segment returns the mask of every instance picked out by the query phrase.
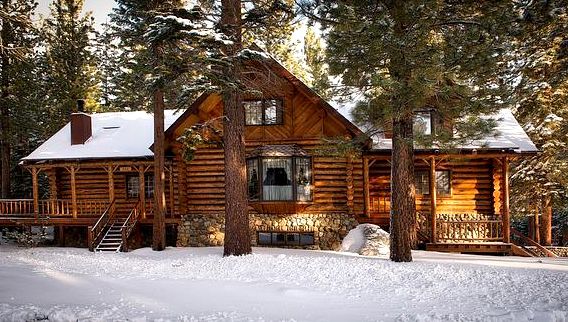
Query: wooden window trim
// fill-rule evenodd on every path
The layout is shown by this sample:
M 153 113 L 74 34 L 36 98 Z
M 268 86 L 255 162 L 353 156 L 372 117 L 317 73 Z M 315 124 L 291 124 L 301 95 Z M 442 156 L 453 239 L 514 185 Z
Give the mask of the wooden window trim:
M 453 172 L 451 169 L 447 169 L 441 168 L 443 169 L 435 169 L 436 173 L 441 172 L 448 172 L 449 178 L 449 194 L 441 194 L 439 190 L 438 189 L 438 185 L 436 184 L 437 193 L 436 194 L 436 198 L 439 199 L 451 199 L 453 195 Z M 429 171 L 424 169 L 420 168 L 422 169 L 415 170 L 415 174 L 414 179 L 416 183 L 416 173 L 421 172 L 427 172 Z M 425 197 L 430 195 L 428 190 L 428 193 L 422 194 L 416 193 L 417 198 L 418 197 Z M 428 180 L 430 179 L 428 175 Z
M 136 200 L 140 198 L 139 183 L 139 174 L 137 173 L 130 173 L 125 175 L 125 185 L 126 193 L 125 191 L 126 199 L 129 200 Z M 130 196 L 129 194 L 128 187 L 128 183 L 130 178 L 135 178 L 137 182 L 136 188 L 137 194 L 137 196 Z M 146 185 L 148 181 L 147 177 L 152 177 L 153 179 L 153 174 L 146 174 L 144 175 L 145 197 L 146 199 L 151 198 L 153 198 L 153 192 L 152 190 L 152 195 L 147 194 L 146 191 Z
M 285 99 L 278 97 L 273 98 L 253 99 L 247 99 L 243 100 L 243 104 L 247 102 L 261 102 L 261 124 L 247 124 L 246 115 L 246 108 L 245 111 L 245 126 L 279 126 L 284 125 L 285 111 Z M 280 102 L 280 116 L 281 114 L 280 122 L 274 123 L 266 123 L 266 112 L 267 106 L 266 102 L 271 100 L 275 100 Z M 279 114 L 277 109 L 277 115 Z
M 258 157 L 246 158 L 247 162 L 249 160 L 256 159 L 257 163 L 259 180 L 259 198 L 256 200 L 247 200 L 250 202 L 259 202 L 292 203 L 313 203 L 314 197 L 314 192 L 312 188 L 310 200 L 306 201 L 298 201 L 297 190 L 298 188 L 296 182 L 297 173 L 296 172 L 296 158 L 305 158 L 309 159 L 310 171 L 310 181 L 311 185 L 314 185 L 314 173 L 313 158 L 310 156 L 273 156 L 275 157 L 267 156 L 256 156 Z M 291 159 L 291 170 L 292 199 L 288 200 L 264 200 L 263 178 L 264 178 L 262 159 Z M 248 183 L 248 177 L 247 179 L 247 185 Z M 248 174 L 248 168 L 247 171 Z M 248 193 L 247 196 L 248 199 Z

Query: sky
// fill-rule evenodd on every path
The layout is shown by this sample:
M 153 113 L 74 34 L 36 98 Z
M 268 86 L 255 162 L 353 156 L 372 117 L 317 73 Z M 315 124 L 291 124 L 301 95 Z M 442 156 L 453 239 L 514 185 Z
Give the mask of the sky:
M 84 0 L 84 6 L 83 13 L 92 12 L 92 14 L 95 19 L 96 28 L 99 29 L 102 24 L 106 22 L 108 14 L 109 14 L 116 3 L 114 0 Z M 49 0 L 39 0 L 38 13 L 44 17 L 49 14 L 49 4 L 53 1 Z

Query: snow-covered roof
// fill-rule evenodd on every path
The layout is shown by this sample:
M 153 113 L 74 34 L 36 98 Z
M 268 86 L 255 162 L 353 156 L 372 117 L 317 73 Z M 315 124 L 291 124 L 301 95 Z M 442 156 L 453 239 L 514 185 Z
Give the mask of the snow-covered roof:
M 92 136 L 83 144 L 71 145 L 70 122 L 28 156 L 21 161 L 32 161 L 61 159 L 71 159 L 124 158 L 150 157 L 154 154 L 149 148 L 153 143 L 154 139 L 153 128 L 153 114 L 143 111 L 136 111 L 132 112 L 116 112 L 91 114 L 92 130 Z M 165 110 L 165 130 L 183 113 L 172 110 Z
M 514 150 L 514 152 L 523 153 L 538 152 L 537 148 L 517 121 L 509 109 L 502 109 L 494 115 L 486 116 L 486 118 L 492 118 L 497 121 L 496 132 L 497 132 L 495 136 L 491 135 L 481 140 L 474 141 L 469 144 L 459 147 L 459 148 L 468 150 L 481 149 L 497 149 Z M 374 139 L 373 150 L 390 150 L 392 147 L 392 143 L 391 139 Z

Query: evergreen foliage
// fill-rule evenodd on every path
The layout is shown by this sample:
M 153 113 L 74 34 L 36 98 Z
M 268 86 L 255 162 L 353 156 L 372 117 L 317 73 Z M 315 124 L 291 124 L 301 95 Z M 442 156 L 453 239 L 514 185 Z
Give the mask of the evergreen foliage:
M 325 53 L 325 49 L 323 46 L 323 40 L 318 36 L 313 27 L 309 26 L 304 37 L 304 56 L 309 77 L 309 78 L 306 82 L 311 88 L 323 98 L 328 101 L 331 100 L 333 95 L 327 66 L 325 62 L 326 58 Z

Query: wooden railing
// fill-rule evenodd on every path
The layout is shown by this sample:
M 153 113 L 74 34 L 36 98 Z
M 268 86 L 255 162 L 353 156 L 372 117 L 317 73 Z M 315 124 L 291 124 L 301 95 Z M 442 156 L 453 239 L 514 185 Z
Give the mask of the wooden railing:
M 124 223 L 121 228 L 122 242 L 123 242 L 122 246 L 124 252 L 128 250 L 127 241 L 134 228 L 136 225 L 141 214 L 140 208 L 141 206 L 141 201 L 139 200 L 130 212 Z
M 103 235 L 104 228 L 108 225 L 108 223 L 114 221 L 114 213 L 112 210 L 114 206 L 115 200 L 111 200 L 113 201 L 107 206 L 105 210 L 95 224 L 95 225 L 88 227 L 88 240 L 89 250 L 93 251 L 96 244 L 102 239 Z
M 34 199 L 0 199 L 0 215 L 8 217 L 33 217 L 34 213 Z
M 437 240 L 441 242 L 459 241 L 470 242 L 482 242 L 501 241 L 503 240 L 502 229 L 502 221 L 498 220 L 469 220 L 465 221 L 455 220 L 450 221 L 437 219 L 436 223 L 437 229 Z
M 516 238 L 513 240 L 518 240 L 518 241 L 514 243 L 521 247 L 528 246 L 532 246 L 539 250 L 541 252 L 548 257 L 559 257 L 551 251 L 541 245 L 537 242 L 527 237 L 520 232 L 516 229 L 512 227 L 511 228 L 511 234 Z
M 33 217 L 35 212 L 33 199 L 0 199 L 0 215 L 6 217 Z M 37 214 L 42 217 L 72 217 L 73 213 L 73 205 L 71 200 L 63 199 L 49 199 L 47 200 L 39 200 Z M 98 216 L 105 211 L 108 205 L 108 200 L 99 200 L 77 200 L 77 212 L 78 216 Z
M 387 215 L 390 211 L 390 196 L 370 196 L 370 212 L 375 213 L 387 213 Z

